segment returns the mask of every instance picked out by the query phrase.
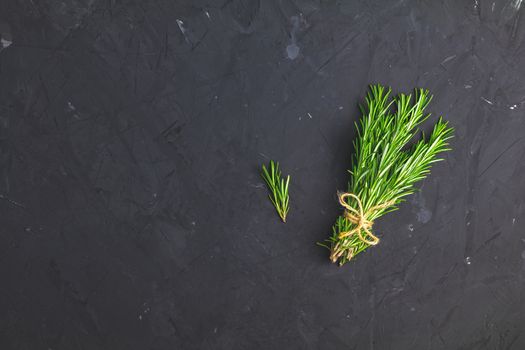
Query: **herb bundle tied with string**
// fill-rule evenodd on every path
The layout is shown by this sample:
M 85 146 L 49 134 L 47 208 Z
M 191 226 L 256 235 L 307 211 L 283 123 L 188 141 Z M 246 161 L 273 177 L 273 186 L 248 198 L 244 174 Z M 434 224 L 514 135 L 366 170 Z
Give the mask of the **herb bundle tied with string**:
M 333 227 L 333 233 L 325 246 L 331 250 L 330 258 L 332 262 L 342 265 L 370 247 L 379 244 L 379 238 L 371 231 L 374 221 L 383 215 L 397 209 L 397 205 L 416 190 L 414 186 L 416 182 L 423 179 L 429 174 L 431 164 L 440 160 L 438 153 L 449 150 L 448 140 L 453 136 L 453 129 L 440 118 L 434 126 L 432 131 L 427 138 L 418 127 L 431 115 L 424 112 L 432 98 L 428 90 L 419 89 L 415 90 L 414 96 L 401 94 L 394 98 L 390 97 L 391 90 L 379 85 L 372 85 L 366 99 L 366 109 L 360 106 L 362 117 L 357 127 L 357 138 L 354 142 L 355 153 L 352 159 L 351 179 L 348 185 L 348 191 L 337 195 L 345 213 L 338 217 Z M 413 139 L 421 134 L 421 138 L 413 143 Z

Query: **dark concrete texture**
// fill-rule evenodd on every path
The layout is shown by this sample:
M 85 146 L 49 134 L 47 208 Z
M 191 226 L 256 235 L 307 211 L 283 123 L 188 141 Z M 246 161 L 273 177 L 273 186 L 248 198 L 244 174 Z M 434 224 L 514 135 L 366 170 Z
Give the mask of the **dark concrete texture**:
M 315 0 L 213 1 L 132 0 L 5 0 L 0 2 L 0 265 L 0 350 L 232 349 L 525 349 L 525 7 L 520 0 L 401 0 L 323 1 Z M 328 237 L 334 220 L 341 211 L 334 194 L 346 185 L 359 103 L 371 82 L 392 86 L 394 92 L 408 92 L 419 86 L 432 91 L 432 121 L 442 114 L 457 129 L 452 149 L 420 185 L 421 191 L 374 225 L 383 242 L 341 268 L 329 263 L 327 251 L 314 244 Z M 269 158 L 280 161 L 283 171 L 292 175 L 290 221 L 281 224 L 269 201 L 258 170 Z

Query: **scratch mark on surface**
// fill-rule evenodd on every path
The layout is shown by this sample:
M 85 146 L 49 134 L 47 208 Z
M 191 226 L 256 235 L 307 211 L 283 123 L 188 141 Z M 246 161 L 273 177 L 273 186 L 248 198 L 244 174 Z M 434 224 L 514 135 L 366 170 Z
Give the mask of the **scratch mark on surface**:
M 500 24 L 506 24 L 512 21 L 514 21 L 510 30 L 510 39 L 512 42 L 516 36 L 518 26 L 519 18 L 518 13 L 520 9 L 522 4 L 522 0 L 511 0 L 503 9 L 501 13 L 500 20 Z
M 441 65 L 442 65 L 452 60 L 458 56 L 454 54 L 455 55 L 452 55 L 444 59 L 441 63 Z
M 444 283 L 450 276 L 455 270 L 457 266 L 457 263 L 456 263 L 440 278 L 438 280 L 436 283 L 436 285 L 440 285 Z
M 21 203 L 15 201 L 1 194 L 0 195 L 0 199 L 3 200 L 4 200 L 17 207 L 25 209 L 27 208 Z
M 432 332 L 432 337 L 438 336 L 442 343 L 446 346 L 446 344 L 445 340 L 442 336 L 441 333 L 445 330 L 446 326 L 450 323 L 456 310 L 459 306 L 455 306 L 450 309 L 449 309 L 444 318 L 440 323 L 436 325 L 433 318 L 432 322 L 431 320 L 431 324 L 436 330 Z
M 522 0 L 511 0 L 503 9 L 501 15 L 501 19 L 503 22 L 507 22 L 513 18 L 517 13 L 520 9 L 522 4 Z
M 502 152 L 481 172 L 479 176 L 481 176 L 493 166 L 500 158 L 522 139 L 523 138 L 519 138 L 512 143 Z
M 317 74 L 344 50 L 353 42 L 353 40 L 357 38 L 361 33 L 356 33 L 351 37 L 335 52 L 322 63 L 316 71 Z
M 176 19 L 176 22 L 180 30 L 184 37 L 186 42 L 191 45 L 191 44 L 187 36 L 187 29 L 186 29 L 183 21 L 179 19 Z
M 476 251 L 476 253 L 477 253 L 491 242 L 500 236 L 502 234 L 501 230 L 490 237 L 482 244 L 480 246 Z
M 481 95 L 481 99 L 487 103 L 491 105 L 495 104 L 491 101 L 482 96 Z
M 265 158 L 269 160 L 270 158 L 266 155 L 261 152 L 259 152 L 259 156 L 260 155 Z

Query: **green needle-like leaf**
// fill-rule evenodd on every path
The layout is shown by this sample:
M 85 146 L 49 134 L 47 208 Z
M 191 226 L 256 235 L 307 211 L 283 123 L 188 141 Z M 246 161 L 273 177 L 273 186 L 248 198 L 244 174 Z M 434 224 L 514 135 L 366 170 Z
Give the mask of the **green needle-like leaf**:
M 286 222 L 287 214 L 289 210 L 289 195 L 288 191 L 290 179 L 289 174 L 286 178 L 286 180 L 282 178 L 281 172 L 279 169 L 279 164 L 271 160 L 267 169 L 266 165 L 262 165 L 262 171 L 261 175 L 267 185 L 269 192 L 269 198 L 276 209 L 283 222 Z
M 434 126 L 433 130 L 427 139 L 417 127 L 431 116 L 423 112 L 432 99 L 428 90 L 416 89 L 414 96 L 401 94 L 393 98 L 390 97 L 391 90 L 379 85 L 372 85 L 366 97 L 366 107 L 360 106 L 362 117 L 357 125 L 357 138 L 354 142 L 355 153 L 352 159 L 351 179 L 348 185 L 348 191 L 358 197 L 361 201 L 364 212 L 387 203 L 392 203 L 392 205 L 371 210 L 366 219 L 372 221 L 387 213 L 397 209 L 397 205 L 416 190 L 414 186 L 416 182 L 423 179 L 429 174 L 431 164 L 439 161 L 438 154 L 450 150 L 448 142 L 453 136 L 453 129 L 440 118 Z M 326 242 L 330 247 L 332 260 L 342 265 L 358 254 L 371 246 L 360 239 L 356 234 L 340 237 L 342 232 L 348 232 L 357 226 L 342 215 L 334 223 L 332 237 Z M 354 208 L 357 204 L 355 199 L 349 199 L 348 204 Z M 412 142 L 417 136 L 421 137 L 416 143 Z

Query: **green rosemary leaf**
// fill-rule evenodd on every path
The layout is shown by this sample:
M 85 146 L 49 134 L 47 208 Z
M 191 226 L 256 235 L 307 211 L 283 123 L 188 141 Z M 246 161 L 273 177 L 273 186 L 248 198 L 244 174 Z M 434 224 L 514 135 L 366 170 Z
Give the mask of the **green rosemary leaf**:
M 279 169 L 279 164 L 271 160 L 268 167 L 262 164 L 262 171 L 261 175 L 267 185 L 269 192 L 269 198 L 283 222 L 286 222 L 286 218 L 289 210 L 289 195 L 288 191 L 290 179 L 289 174 L 286 179 L 286 180 L 282 178 L 281 172 Z
M 355 153 L 352 157 L 351 179 L 347 190 L 352 196 L 345 197 L 346 210 L 358 216 L 342 215 L 337 218 L 332 230 L 332 235 L 327 241 L 331 251 L 331 260 L 342 265 L 380 240 L 371 233 L 372 221 L 394 210 L 405 198 L 416 190 L 415 183 L 425 178 L 430 172 L 430 166 L 440 160 L 437 155 L 450 149 L 448 142 L 453 136 L 453 129 L 440 117 L 429 136 L 425 136 L 418 127 L 431 116 L 425 110 L 432 98 L 428 90 L 416 89 L 413 95 L 400 94 L 392 98 L 390 88 L 387 89 L 380 85 L 372 85 L 365 98 L 365 106 L 359 106 L 362 116 L 356 124 L 357 138 L 353 143 Z M 418 142 L 411 141 L 419 136 Z

